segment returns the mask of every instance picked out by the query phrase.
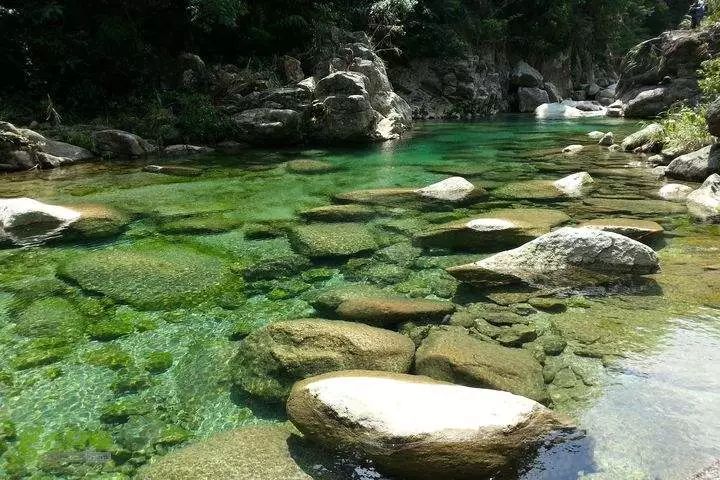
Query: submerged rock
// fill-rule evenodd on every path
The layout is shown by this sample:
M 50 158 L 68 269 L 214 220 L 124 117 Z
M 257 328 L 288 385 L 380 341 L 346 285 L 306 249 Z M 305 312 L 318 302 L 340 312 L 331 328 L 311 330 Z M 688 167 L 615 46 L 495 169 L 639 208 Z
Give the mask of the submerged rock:
M 479 216 L 435 226 L 432 230 L 416 235 L 413 239 L 413 243 L 419 246 L 429 248 L 446 248 L 462 250 L 483 250 L 488 251 L 517 246 L 547 232 L 552 228 L 570 220 L 568 216 L 559 211 L 544 209 L 520 208 L 516 209 L 503 209 L 487 212 Z
M 415 372 L 435 379 L 468 386 L 501 390 L 524 396 L 543 403 L 549 401 L 542 374 L 542 367 L 535 359 L 529 350 L 505 347 L 478 339 L 470 335 L 463 328 L 453 327 L 447 330 L 434 330 L 423 340 L 416 354 Z
M 661 187 L 658 192 L 658 196 L 663 199 L 668 201 L 679 202 L 685 202 L 689 194 L 693 191 L 692 187 L 686 185 L 680 184 L 666 184 Z
M 287 171 L 291 173 L 306 174 L 317 174 L 328 173 L 336 170 L 337 168 L 333 165 L 327 162 L 317 160 L 303 159 L 289 161 L 286 166 Z
M 702 182 L 711 174 L 720 172 L 720 149 L 715 145 L 707 146 L 697 151 L 689 153 L 679 156 L 670 162 L 665 173 L 666 177 L 684 180 Z
M 409 371 L 414 355 L 415 345 L 408 337 L 395 332 L 359 323 L 336 320 L 304 319 L 277 322 L 250 333 L 240 344 L 232 365 L 235 382 L 246 391 L 254 395 L 274 399 L 285 399 L 295 381 L 324 373 L 352 369 L 375 370 L 403 373 Z
M 535 401 L 505 392 L 453 385 L 419 376 L 358 371 L 349 371 L 309 378 L 295 385 L 288 400 L 287 408 L 291 421 L 312 441 L 335 448 L 359 453 L 362 457 L 371 459 L 383 470 L 403 478 L 423 480 L 440 478 L 473 479 L 513 474 L 521 457 L 527 454 L 550 433 L 568 426 L 567 421 Z
M 712 173 L 698 189 L 690 193 L 687 197 L 687 204 L 688 210 L 692 216 L 699 220 L 714 223 L 720 223 L 720 175 Z
M 447 269 L 449 273 L 462 281 L 481 287 L 489 287 L 513 284 L 526 284 L 539 287 L 579 287 L 611 283 L 630 277 L 656 273 L 659 269 L 658 258 L 652 249 L 634 240 L 618 234 L 589 229 L 565 227 L 540 237 L 516 249 L 502 252 L 477 262 Z
M 142 168 L 143 172 L 163 174 L 175 176 L 192 177 L 198 176 L 202 174 L 202 170 L 198 168 L 180 166 L 166 165 L 148 165 Z
M 391 327 L 406 322 L 431 323 L 439 323 L 448 315 L 454 312 L 455 306 L 452 302 L 421 299 L 410 299 L 399 297 L 387 297 L 383 296 L 377 297 L 358 296 L 349 298 L 340 303 L 335 310 L 335 314 L 343 319 L 380 326 Z
M 156 458 L 154 462 L 144 466 L 137 474 L 137 478 L 143 480 L 216 480 L 223 479 L 246 480 L 268 479 L 279 480 L 343 480 L 342 476 L 332 473 L 321 464 L 328 462 L 328 457 L 306 445 L 300 436 L 284 425 L 268 424 L 241 428 L 219 433 L 161 457 Z
M 511 182 L 493 191 L 493 195 L 498 198 L 507 199 L 528 199 L 540 201 L 549 201 L 580 197 L 587 193 L 593 188 L 593 178 L 586 172 L 578 172 L 555 181 L 547 180 L 532 180 L 517 182 Z
M 362 205 L 347 204 L 345 205 L 331 205 L 313 208 L 311 209 L 300 211 L 299 215 L 308 220 L 322 222 L 355 222 L 367 220 L 379 214 L 374 208 Z
M 334 195 L 333 198 L 340 203 L 354 203 L 370 205 L 395 206 L 402 206 L 417 200 L 418 196 L 413 188 L 385 188 L 383 189 L 374 189 L 350 191 Z
M 354 223 L 332 223 L 328 224 L 314 224 L 297 226 L 291 229 L 288 234 L 293 249 L 299 253 L 312 258 L 335 257 L 346 257 L 370 252 L 377 249 L 378 245 L 371 231 L 365 225 Z
M 595 219 L 581 223 L 577 228 L 584 228 L 595 229 L 620 234 L 645 243 L 652 241 L 661 236 L 664 232 L 663 227 L 657 223 L 652 221 L 621 218 L 612 218 L 610 219 Z

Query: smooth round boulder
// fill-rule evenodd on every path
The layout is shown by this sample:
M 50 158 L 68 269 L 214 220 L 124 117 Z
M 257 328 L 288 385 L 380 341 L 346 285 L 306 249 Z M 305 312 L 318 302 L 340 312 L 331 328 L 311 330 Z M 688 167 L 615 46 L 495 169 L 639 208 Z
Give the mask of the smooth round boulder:
M 353 297 L 345 300 L 339 304 L 335 312 L 342 319 L 386 327 L 394 326 L 404 322 L 437 323 L 443 320 L 446 315 L 452 314 L 455 310 L 455 306 L 452 302 L 434 300 L 418 299 L 411 299 L 399 297 Z
M 564 227 L 540 237 L 515 249 L 499 253 L 474 263 L 448 268 L 448 272 L 459 280 L 482 288 L 518 284 L 523 284 L 535 287 L 581 287 L 612 283 L 628 278 L 656 273 L 659 269 L 659 260 L 654 251 L 646 245 L 619 234 L 592 229 Z
M 478 194 L 480 190 L 471 183 L 462 177 L 451 177 L 420 189 L 416 190 L 417 194 L 424 198 L 432 200 L 438 200 L 450 202 L 460 202 L 465 201 Z
M 356 453 L 375 462 L 381 471 L 386 471 L 408 480 L 434 480 L 440 478 L 459 480 L 501 477 L 514 474 L 520 460 L 531 452 L 551 433 L 570 426 L 569 421 L 532 400 L 505 392 L 454 385 L 419 376 L 361 371 L 348 371 L 313 377 L 297 383 L 293 388 L 287 403 L 288 415 L 295 426 L 310 440 L 322 445 Z
M 403 373 L 409 371 L 414 355 L 415 345 L 408 337 L 392 331 L 373 327 L 362 323 L 317 319 L 303 319 L 276 322 L 250 333 L 240 344 L 236 355 L 232 363 L 235 383 L 252 395 L 270 399 L 283 399 L 287 397 L 294 382 L 306 378 L 328 372 L 352 369 L 379 370 Z
M 655 222 L 647 220 L 640 220 L 624 218 L 609 218 L 607 219 L 596 219 L 584 222 L 578 225 L 579 228 L 588 228 L 617 233 L 641 242 L 649 242 L 661 236 L 664 232 L 663 226 Z
M 604 132 L 598 131 L 592 131 L 587 134 L 587 136 L 592 140 L 600 140 L 605 134 Z
M 594 179 L 586 172 L 579 172 L 567 176 L 554 182 L 553 185 L 564 194 L 569 197 L 582 197 L 592 186 Z
M 650 142 L 663 133 L 664 129 L 661 124 L 653 123 L 626 137 L 621 144 L 623 150 L 627 151 L 631 151 Z
M 687 198 L 687 205 L 689 213 L 695 218 L 705 222 L 716 223 L 720 223 L 720 175 L 714 174 L 705 180 L 701 187 L 689 194 Z
M 680 184 L 666 184 L 661 187 L 658 192 L 658 196 L 663 199 L 668 201 L 677 202 L 685 202 L 689 194 L 693 191 L 692 187 L 686 185 Z
M 679 156 L 672 160 L 668 165 L 665 175 L 670 178 L 692 181 L 702 182 L 711 174 L 720 172 L 720 149 L 715 145 L 711 145 L 696 151 Z

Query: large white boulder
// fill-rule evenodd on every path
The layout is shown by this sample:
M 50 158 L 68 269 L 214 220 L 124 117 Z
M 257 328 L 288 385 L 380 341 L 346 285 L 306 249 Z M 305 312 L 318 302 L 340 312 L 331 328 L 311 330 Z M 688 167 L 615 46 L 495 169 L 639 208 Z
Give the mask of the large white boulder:
M 554 182 L 553 185 L 564 194 L 572 198 L 580 197 L 591 187 L 594 181 L 588 172 L 579 172 L 562 178 Z
M 536 108 L 535 113 L 536 118 L 541 119 L 569 119 L 606 116 L 607 112 L 605 108 L 595 111 L 583 111 L 571 105 L 563 103 L 548 103 L 540 105 Z
M 45 204 L 36 200 L 28 198 L 12 198 L 10 199 L 0 199 L 0 241 L 8 241 L 17 245 L 31 244 L 53 236 L 80 218 L 82 213 L 65 207 Z
M 542 236 L 515 249 L 502 252 L 474 263 L 448 268 L 448 272 L 460 280 L 481 287 L 488 287 L 515 284 L 526 284 L 538 287 L 580 287 L 612 283 L 625 278 L 656 273 L 659 269 L 658 257 L 652 249 L 641 243 L 619 234 L 600 230 L 565 227 Z
M 436 479 L 440 478 L 467 479 L 489 478 L 513 472 L 519 459 L 531 452 L 548 434 L 569 426 L 568 421 L 533 400 L 506 392 L 454 385 L 419 376 L 361 371 L 347 371 L 313 377 L 300 382 L 294 386 L 287 403 L 287 410 L 292 423 L 309 439 L 325 446 L 356 453 L 375 462 L 380 469 L 409 480 Z
M 693 191 L 692 187 L 686 185 L 673 183 L 669 183 L 664 185 L 659 189 L 658 194 L 659 197 L 665 200 L 676 202 L 685 202 L 689 194 Z
M 687 197 L 687 204 L 688 210 L 693 217 L 700 220 L 715 223 L 720 223 L 720 175 L 714 174 L 707 178 L 700 188 L 690 193 Z
M 472 183 L 461 177 L 451 177 L 441 181 L 419 189 L 415 192 L 422 197 L 430 199 L 454 202 L 466 200 L 472 196 L 476 189 Z

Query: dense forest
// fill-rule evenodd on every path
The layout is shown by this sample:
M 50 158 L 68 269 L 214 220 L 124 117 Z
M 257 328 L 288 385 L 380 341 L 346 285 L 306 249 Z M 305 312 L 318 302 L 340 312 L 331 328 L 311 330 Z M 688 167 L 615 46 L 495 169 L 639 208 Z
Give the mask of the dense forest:
M 332 28 L 367 31 L 386 60 L 395 61 L 411 58 L 433 56 L 452 57 L 490 45 L 501 45 L 511 51 L 529 51 L 537 55 L 549 55 L 566 48 L 592 52 L 598 58 L 618 60 L 632 45 L 678 23 L 689 3 L 681 0 L 611 0 L 600 2 L 585 0 L 384 0 L 377 1 L 325 0 L 141 0 L 132 2 L 113 0 L 5 0 L 0 3 L 0 29 L 4 34 L 0 55 L 3 74 L 0 83 L 5 117 L 37 118 L 50 104 L 68 120 L 80 121 L 126 109 L 166 95 L 179 53 L 194 52 L 210 63 L 231 63 L 252 68 L 273 68 L 279 55 L 292 54 L 306 63 L 311 62 Z M 183 102 L 174 96 L 165 102 Z

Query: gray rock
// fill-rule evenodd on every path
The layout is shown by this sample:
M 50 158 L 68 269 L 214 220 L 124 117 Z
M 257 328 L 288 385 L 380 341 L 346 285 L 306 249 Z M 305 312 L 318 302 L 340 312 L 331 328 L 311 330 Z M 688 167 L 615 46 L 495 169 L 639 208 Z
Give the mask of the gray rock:
M 302 137 L 302 119 L 300 113 L 294 110 L 284 109 L 258 108 L 244 111 L 233 116 L 232 119 L 238 130 L 239 139 L 254 144 L 291 144 L 298 143 Z
M 119 130 L 103 130 L 92 133 L 92 135 L 95 151 L 104 156 L 141 156 L 156 152 L 157 148 L 149 142 L 134 134 Z
M 687 197 L 687 205 L 689 213 L 695 218 L 699 220 L 714 223 L 720 223 L 720 176 L 716 173 L 708 177 L 698 189 L 690 193 Z
M 665 200 L 676 202 L 685 202 L 689 194 L 693 191 L 692 187 L 686 185 L 678 184 L 671 184 L 673 183 L 664 185 L 659 189 L 658 194 L 659 197 Z
M 560 103 L 563 99 L 561 93 L 558 87 L 554 84 L 550 82 L 544 82 L 543 88 L 547 93 L 549 99 L 549 103 Z
M 89 160 L 95 157 L 93 153 L 87 149 L 62 142 L 47 139 L 42 143 L 40 145 L 40 150 L 45 153 L 53 156 L 63 158 L 63 163 L 71 163 Z
M 543 75 L 524 61 L 520 61 L 515 66 L 511 74 L 510 79 L 512 84 L 518 87 L 541 87 L 543 84 Z
M 626 137 L 621 144 L 624 151 L 632 151 L 655 140 L 664 130 L 660 124 L 656 123 L 652 123 L 640 130 Z
M 286 80 L 291 83 L 297 83 L 301 81 L 305 78 L 301 63 L 298 59 L 287 55 L 282 58 L 283 69 L 285 76 Z
M 717 137 L 720 136 L 720 97 L 719 97 L 707 107 L 706 119 L 708 127 L 710 134 Z
M 534 112 L 537 107 L 543 104 L 549 103 L 549 96 L 547 92 L 537 87 L 521 87 L 518 89 L 519 111 L 525 113 Z
M 627 277 L 651 274 L 659 270 L 658 259 L 653 249 L 619 234 L 590 229 L 565 227 L 540 237 L 516 249 L 502 252 L 477 262 L 447 269 L 449 273 L 462 281 L 482 287 L 487 287 L 514 284 L 526 284 L 538 287 L 578 287 L 612 283 Z
M 608 146 L 608 147 L 614 144 L 614 135 L 612 132 L 608 132 L 601 137 L 598 142 L 598 145 L 603 146 Z
M 720 171 L 720 151 L 716 145 L 712 145 L 703 148 L 697 151 L 680 156 L 671 161 L 665 173 L 667 177 L 685 180 L 702 182 L 709 176 Z

